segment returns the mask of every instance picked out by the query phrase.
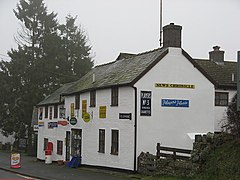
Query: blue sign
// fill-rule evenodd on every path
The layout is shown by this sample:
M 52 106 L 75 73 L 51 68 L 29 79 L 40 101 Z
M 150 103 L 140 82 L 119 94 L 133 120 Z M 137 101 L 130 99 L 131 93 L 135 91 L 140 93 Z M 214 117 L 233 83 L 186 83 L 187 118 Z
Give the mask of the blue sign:
M 161 104 L 162 107 L 189 107 L 189 100 L 185 100 L 171 99 L 162 99 Z

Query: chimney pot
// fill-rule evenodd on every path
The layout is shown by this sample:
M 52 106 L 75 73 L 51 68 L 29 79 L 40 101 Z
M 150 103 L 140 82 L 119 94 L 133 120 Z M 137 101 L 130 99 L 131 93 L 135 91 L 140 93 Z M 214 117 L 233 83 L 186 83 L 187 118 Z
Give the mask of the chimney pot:
M 220 65 L 223 65 L 224 63 L 224 54 L 225 52 L 221 50 L 220 51 L 220 46 L 213 46 L 213 51 L 210 51 L 209 54 L 209 59 L 214 62 Z

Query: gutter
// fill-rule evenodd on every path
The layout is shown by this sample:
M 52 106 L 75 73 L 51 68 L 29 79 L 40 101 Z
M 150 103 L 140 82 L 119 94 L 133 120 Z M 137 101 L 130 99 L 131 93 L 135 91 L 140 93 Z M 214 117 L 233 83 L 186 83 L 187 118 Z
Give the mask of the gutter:
M 137 88 L 133 86 L 134 91 L 135 95 L 135 109 L 134 114 L 135 112 L 134 128 L 134 172 L 137 172 Z

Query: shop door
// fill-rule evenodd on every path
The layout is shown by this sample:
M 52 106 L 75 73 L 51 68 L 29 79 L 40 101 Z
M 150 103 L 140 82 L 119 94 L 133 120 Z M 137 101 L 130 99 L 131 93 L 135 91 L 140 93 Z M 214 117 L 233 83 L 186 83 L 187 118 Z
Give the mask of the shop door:
M 70 131 L 66 131 L 66 161 L 70 161 L 70 140 L 71 136 L 70 135 Z
M 81 153 L 82 139 L 82 130 L 80 129 L 72 129 L 71 142 L 71 155 L 73 156 L 77 156 L 81 157 Z

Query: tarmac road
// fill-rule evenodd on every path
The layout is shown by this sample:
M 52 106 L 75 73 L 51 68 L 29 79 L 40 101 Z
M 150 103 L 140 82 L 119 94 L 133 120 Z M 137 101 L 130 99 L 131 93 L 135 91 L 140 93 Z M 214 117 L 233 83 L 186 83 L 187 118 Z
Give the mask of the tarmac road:
M 55 163 L 48 165 L 50 164 L 45 164 L 45 162 L 37 160 L 36 157 L 32 157 L 24 155 L 21 155 L 21 168 L 17 169 L 14 169 L 10 168 L 10 153 L 2 152 L 0 150 L 0 169 L 5 170 L 38 179 L 51 180 L 74 180 L 78 179 L 85 180 L 126 180 L 132 179 L 130 174 L 105 170 L 97 170 L 99 169 L 81 167 L 77 168 L 71 168 L 64 166 L 59 166 Z

